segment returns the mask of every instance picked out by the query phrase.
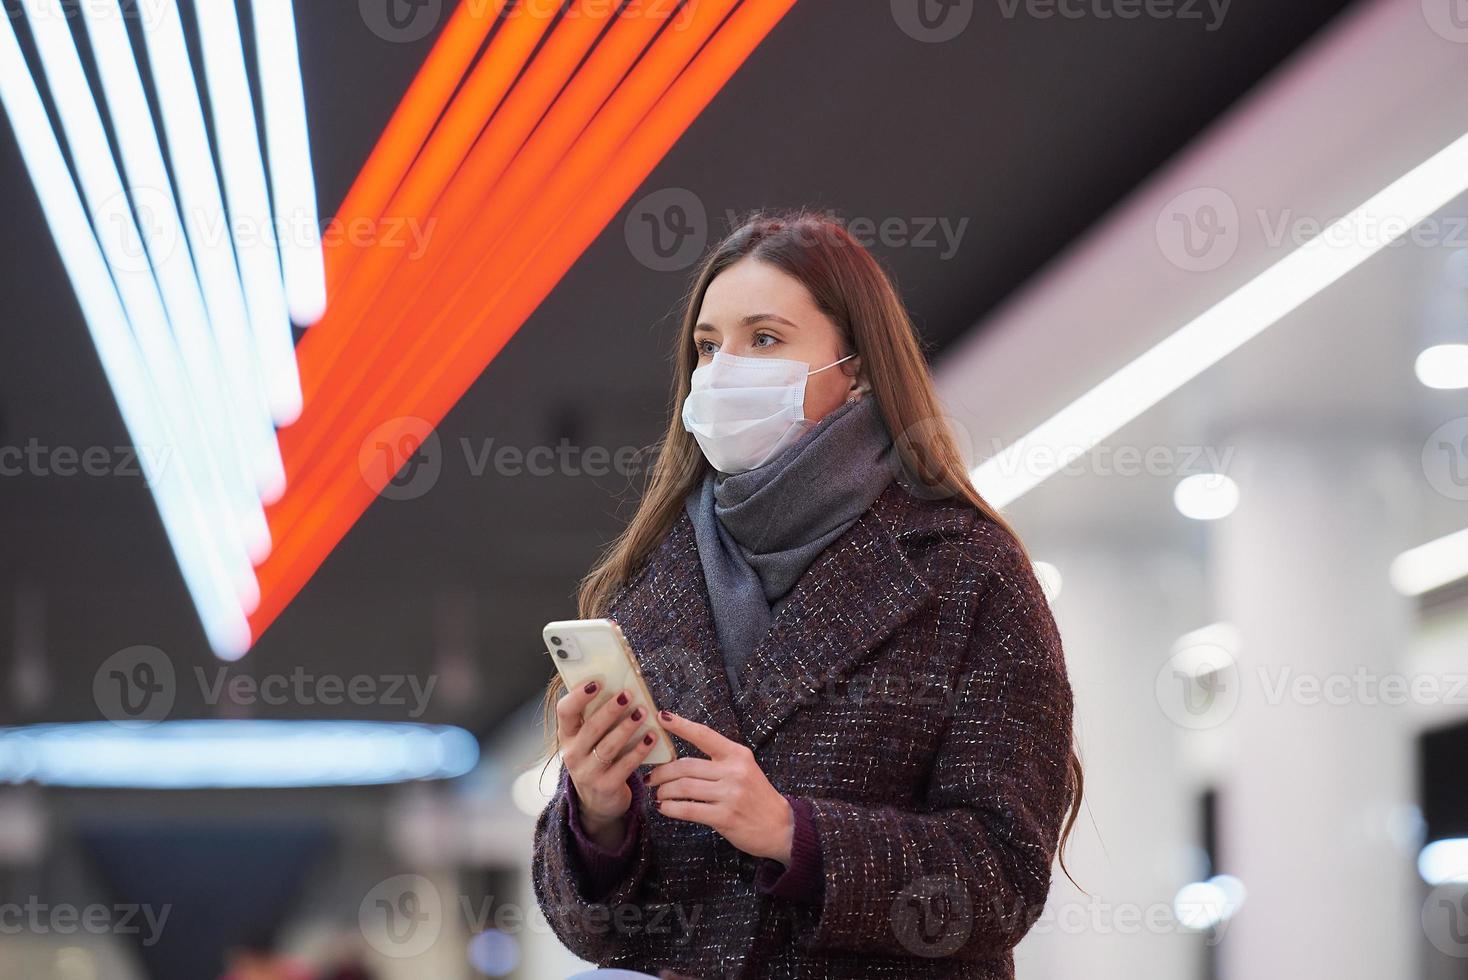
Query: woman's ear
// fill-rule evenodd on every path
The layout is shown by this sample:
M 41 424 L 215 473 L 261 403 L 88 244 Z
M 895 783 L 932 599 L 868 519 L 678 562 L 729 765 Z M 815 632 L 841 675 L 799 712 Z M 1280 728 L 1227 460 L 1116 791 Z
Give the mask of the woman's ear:
M 842 366 L 849 380 L 849 385 L 846 400 L 850 401 L 859 398 L 862 394 L 871 390 L 862 373 L 861 369 L 862 363 L 859 355 Z

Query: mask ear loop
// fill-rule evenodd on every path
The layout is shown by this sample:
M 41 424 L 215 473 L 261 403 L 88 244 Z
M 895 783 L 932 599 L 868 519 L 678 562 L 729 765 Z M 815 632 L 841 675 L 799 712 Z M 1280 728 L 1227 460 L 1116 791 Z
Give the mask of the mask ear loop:
M 872 390 L 870 384 L 863 379 L 848 395 L 846 401 L 854 401 Z M 858 355 L 854 352 L 821 368 L 809 371 L 808 376 L 838 365 Z
M 852 353 L 829 364 L 821 368 L 808 371 L 807 377 L 821 372 L 844 362 L 856 356 L 856 353 Z

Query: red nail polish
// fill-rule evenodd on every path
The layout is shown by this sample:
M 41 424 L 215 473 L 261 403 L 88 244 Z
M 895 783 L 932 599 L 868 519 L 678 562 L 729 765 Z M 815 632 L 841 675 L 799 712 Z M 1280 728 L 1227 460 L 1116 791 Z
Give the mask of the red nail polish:
M 659 712 L 660 718 L 665 721 L 672 721 L 672 713 L 665 709 Z
M 640 720 L 642 717 L 642 710 L 640 707 L 631 712 L 631 720 L 635 722 Z
M 654 736 L 650 733 L 644 735 L 643 742 L 646 745 L 652 745 L 654 741 Z
M 620 693 L 617 698 L 617 704 L 624 706 L 629 703 L 629 699 L 626 693 Z
M 587 684 L 584 689 L 585 693 L 590 694 L 595 693 L 598 687 L 597 683 L 594 681 Z

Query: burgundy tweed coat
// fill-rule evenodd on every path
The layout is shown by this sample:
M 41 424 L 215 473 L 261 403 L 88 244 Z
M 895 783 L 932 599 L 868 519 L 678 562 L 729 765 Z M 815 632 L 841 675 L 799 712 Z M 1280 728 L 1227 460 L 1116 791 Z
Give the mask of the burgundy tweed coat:
M 1008 980 L 1014 976 L 1012 950 L 1044 909 L 1061 824 L 1073 788 L 1068 766 L 1074 701 L 1054 620 L 1031 567 L 1011 537 L 961 500 L 918 498 L 894 480 L 865 514 L 810 565 L 743 668 L 738 696 L 731 693 L 715 635 L 691 522 L 683 511 L 650 557 L 614 595 L 608 614 L 623 626 L 656 702 L 748 745 L 776 790 L 809 800 L 822 851 L 823 892 L 820 905 L 781 899 L 755 889 L 758 859 L 739 851 L 708 827 L 665 817 L 644 799 L 644 829 L 628 874 L 608 895 L 589 896 L 568 822 L 565 782 L 537 821 L 533 865 L 534 891 L 557 936 L 577 955 L 594 962 L 657 974 L 664 969 L 706 980 L 828 978 Z M 679 754 L 702 754 L 677 739 Z

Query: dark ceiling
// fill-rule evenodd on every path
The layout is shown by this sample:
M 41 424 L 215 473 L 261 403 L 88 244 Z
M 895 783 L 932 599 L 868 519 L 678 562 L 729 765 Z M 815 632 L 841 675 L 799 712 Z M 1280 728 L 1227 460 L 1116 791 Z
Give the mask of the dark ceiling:
M 1108 17 L 1123 2 L 954 4 L 973 19 L 954 39 L 923 41 L 901 28 L 904 0 L 801 0 L 441 426 L 442 476 L 414 500 L 379 500 L 235 673 L 439 678 L 424 720 L 462 723 L 484 733 L 543 685 L 549 671 L 537 637 L 545 621 L 572 616 L 575 582 L 629 512 L 629 476 L 571 471 L 543 476 L 480 468 L 478 459 L 502 446 L 632 447 L 654 440 L 667 413 L 667 342 L 688 269 L 657 271 L 641 262 L 639 200 L 661 190 L 689 191 L 708 218 L 699 231 L 718 233 L 729 211 L 804 203 L 916 237 L 876 243 L 935 354 L 966 331 L 1347 6 L 1342 0 L 1233 0 L 1219 24 L 1205 3 L 1155 4 L 1152 9 L 1197 12 L 1199 17 Z M 0 719 L 4 722 L 97 718 L 92 682 L 100 664 L 121 649 L 144 643 L 165 650 L 177 669 L 176 716 L 409 718 L 411 704 L 210 703 L 215 672 L 142 480 L 135 475 L 59 476 L 29 465 L 0 480 Z M 6 273 L 0 280 L 0 447 L 36 447 L 43 461 L 57 448 L 121 447 L 126 438 L 8 128 L 0 125 L 0 180 L 7 202 L 0 240 Z M 367 26 L 369 0 L 302 0 L 298 15 L 322 214 L 332 214 L 432 42 L 386 40 Z M 1058 8 L 1084 16 L 1034 16 Z

